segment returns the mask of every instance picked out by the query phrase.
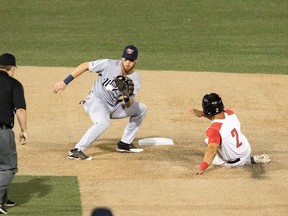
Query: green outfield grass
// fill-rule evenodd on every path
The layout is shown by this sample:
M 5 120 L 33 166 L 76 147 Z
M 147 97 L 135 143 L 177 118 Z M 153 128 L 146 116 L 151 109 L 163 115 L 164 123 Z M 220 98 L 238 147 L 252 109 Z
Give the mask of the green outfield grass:
M 288 0 L 249 0 L 245 1 L 209 0 L 182 0 L 178 1 L 166 0 L 148 0 L 144 1 L 130 0 L 125 1 L 109 0 L 61 0 L 57 1 L 25 0 L 0 0 L 0 24 L 0 52 L 11 52 L 17 55 L 19 65 L 46 66 L 75 66 L 82 62 L 102 58 L 119 58 L 125 45 L 132 43 L 139 47 L 140 52 L 138 69 L 166 70 L 209 71 L 260 73 L 288 73 L 287 49 L 288 21 Z
M 73 216 L 79 216 L 82 214 L 81 209 L 81 203 L 77 177 L 36 176 L 18 176 L 16 175 L 9 189 L 9 198 L 17 203 L 16 207 L 7 208 L 9 215 L 17 215 L 21 216 L 25 215 L 34 216 L 62 216 L 66 215 Z

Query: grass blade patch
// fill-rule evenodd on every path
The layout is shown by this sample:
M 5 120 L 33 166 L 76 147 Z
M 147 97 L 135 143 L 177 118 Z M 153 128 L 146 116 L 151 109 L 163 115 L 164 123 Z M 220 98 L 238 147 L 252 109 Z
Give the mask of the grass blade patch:
M 9 189 L 8 193 L 9 199 L 10 199 L 16 202 L 17 206 L 12 208 L 8 208 L 8 213 L 14 214 L 12 215 L 47 216 L 51 215 L 55 216 L 59 215 L 60 216 L 66 215 L 73 216 L 79 216 L 82 214 L 81 207 L 81 203 L 77 177 L 71 176 L 67 176 L 63 177 L 59 176 L 18 176 L 16 175 Z

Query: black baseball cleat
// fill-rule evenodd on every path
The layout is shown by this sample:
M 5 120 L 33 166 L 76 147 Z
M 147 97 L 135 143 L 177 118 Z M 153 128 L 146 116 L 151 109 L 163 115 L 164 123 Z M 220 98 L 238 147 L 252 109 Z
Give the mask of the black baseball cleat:
M 16 203 L 8 199 L 6 202 L 7 203 L 2 204 L 6 207 L 12 207 L 16 206 Z
M 92 157 L 84 154 L 82 151 L 77 148 L 73 148 L 75 149 L 71 149 L 68 153 L 67 157 L 70 159 L 75 160 L 92 160 Z
M 117 146 L 116 150 L 119 152 L 137 153 L 145 151 L 141 148 L 138 148 L 136 147 L 132 144 L 128 144 L 121 141 L 120 140 L 117 144 Z
M 8 214 L 8 211 L 2 206 L 4 205 L 0 205 L 0 214 Z

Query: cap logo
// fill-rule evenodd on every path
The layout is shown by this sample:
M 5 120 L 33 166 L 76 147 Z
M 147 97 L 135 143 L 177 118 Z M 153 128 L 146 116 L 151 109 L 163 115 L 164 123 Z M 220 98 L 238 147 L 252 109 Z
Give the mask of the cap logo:
M 133 54 L 134 50 L 133 49 L 127 48 L 126 51 L 126 53 L 130 55 Z

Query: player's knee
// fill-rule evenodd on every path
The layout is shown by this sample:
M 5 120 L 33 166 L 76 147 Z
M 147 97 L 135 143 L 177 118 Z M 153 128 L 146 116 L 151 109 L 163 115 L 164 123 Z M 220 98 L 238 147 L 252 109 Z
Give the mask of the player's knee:
M 144 104 L 140 103 L 139 106 L 140 104 L 140 109 L 141 115 L 146 115 L 148 108 L 146 104 Z
M 108 129 L 110 125 L 110 121 L 100 120 L 96 120 L 94 123 L 93 121 L 94 125 L 98 125 L 97 126 L 102 128 L 102 130 L 104 130 Z

